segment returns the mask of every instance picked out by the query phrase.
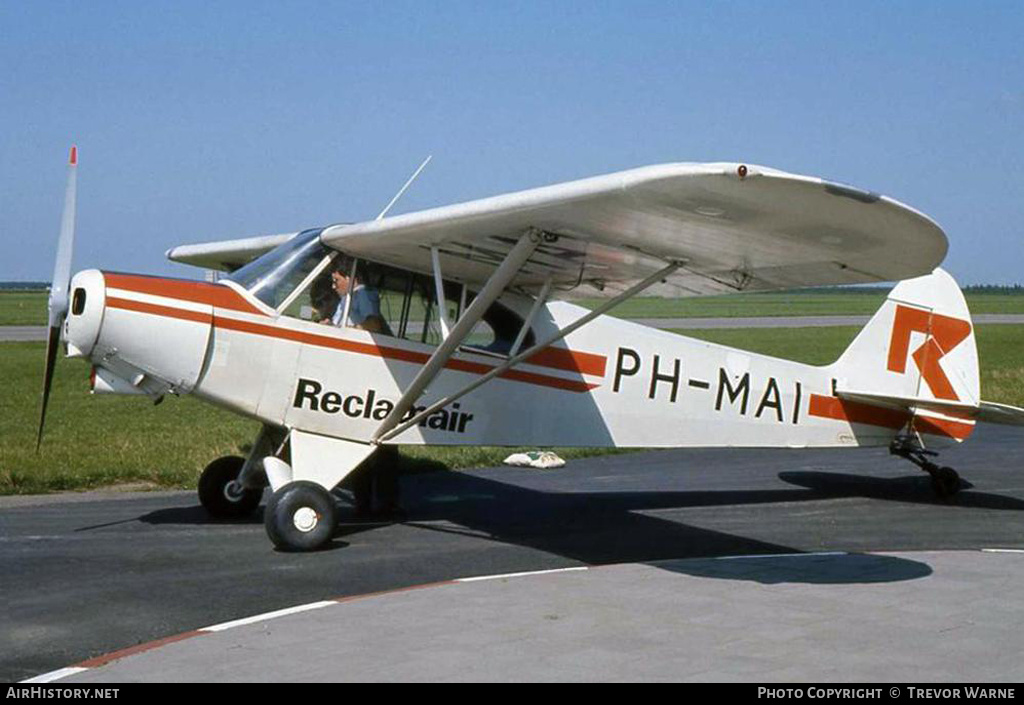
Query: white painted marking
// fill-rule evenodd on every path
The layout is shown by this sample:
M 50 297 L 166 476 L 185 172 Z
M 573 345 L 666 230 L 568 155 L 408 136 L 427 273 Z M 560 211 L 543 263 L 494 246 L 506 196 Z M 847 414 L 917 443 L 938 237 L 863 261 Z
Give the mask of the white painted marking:
M 1018 549 L 1008 549 L 988 548 L 984 548 L 981 552 L 992 553 L 999 553 L 1020 554 L 1024 554 L 1024 550 Z
M 463 578 L 456 579 L 454 582 L 461 583 L 475 582 L 511 578 L 572 572 L 585 571 L 590 568 L 586 566 L 547 570 L 514 573 L 494 575 Z
M 318 609 L 330 606 L 336 606 L 338 603 L 334 601 L 322 601 L 288 608 L 250 617 L 203 628 L 198 631 L 205 632 L 218 632 L 237 627 L 269 620 L 288 615 L 295 614 Z
M 89 670 L 88 668 L 80 667 L 66 667 L 19 682 L 25 684 L 48 683 Z
M 117 298 L 132 300 L 146 303 L 195 312 L 210 313 L 211 306 L 203 303 L 134 291 L 109 287 L 107 291 L 108 295 Z

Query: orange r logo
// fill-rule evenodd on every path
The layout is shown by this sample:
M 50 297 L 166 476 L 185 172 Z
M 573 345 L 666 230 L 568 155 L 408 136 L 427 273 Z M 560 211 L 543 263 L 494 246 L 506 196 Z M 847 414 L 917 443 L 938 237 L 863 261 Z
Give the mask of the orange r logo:
M 961 343 L 971 333 L 971 323 L 967 321 L 897 304 L 889 350 L 887 370 L 905 374 L 911 333 L 920 332 L 926 335 L 925 341 L 913 354 L 914 361 L 935 397 L 954 401 L 959 399 L 945 373 L 939 364 L 939 360 Z

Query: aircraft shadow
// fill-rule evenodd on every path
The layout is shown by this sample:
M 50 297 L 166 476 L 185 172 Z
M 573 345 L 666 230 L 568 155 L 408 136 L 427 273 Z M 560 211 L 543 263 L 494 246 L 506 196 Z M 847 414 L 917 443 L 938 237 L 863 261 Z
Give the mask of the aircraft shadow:
M 811 584 L 865 584 L 899 582 L 927 577 L 933 573 L 932 568 L 923 562 L 892 556 L 841 553 L 795 554 L 788 556 L 773 556 L 770 561 L 757 557 L 693 560 L 684 563 L 661 562 L 656 565 L 660 568 L 693 576 L 720 579 L 754 581 L 763 584 L 798 583 Z
M 252 515 L 241 518 L 213 518 L 199 503 L 191 506 L 168 508 L 153 511 L 138 518 L 141 522 L 154 525 L 245 525 L 257 523 L 263 524 L 263 508 L 262 504 Z
M 894 557 L 851 555 L 828 556 L 825 563 L 790 546 L 688 525 L 682 522 L 644 512 L 705 507 L 792 503 L 854 497 L 939 505 L 948 503 L 933 497 L 927 475 L 889 478 L 806 471 L 781 472 L 778 477 L 795 488 L 759 490 L 633 491 L 583 492 L 531 488 L 469 473 L 442 471 L 432 467 L 402 475 L 403 518 L 390 522 L 356 521 L 351 506 L 342 502 L 335 540 L 329 548 L 344 548 L 344 538 L 380 529 L 383 524 L 402 524 L 415 529 L 527 547 L 590 565 L 632 562 L 651 563 L 668 570 L 703 576 L 766 582 L 872 582 L 916 579 L 931 573 L 927 565 Z M 250 524 L 262 522 L 262 507 L 253 518 L 228 522 L 211 519 L 199 505 L 156 510 L 138 518 L 148 524 Z M 949 502 L 957 506 L 990 510 L 1024 510 L 1024 500 L 964 490 Z M 800 560 L 686 560 L 793 553 Z
M 924 474 L 894 478 L 882 478 L 862 475 L 809 471 L 779 472 L 778 477 L 784 482 L 810 490 L 823 498 L 842 497 L 859 497 L 899 502 L 955 506 L 975 509 L 1024 511 L 1024 500 L 1013 497 L 971 491 L 973 485 L 962 479 L 964 489 L 950 499 L 941 499 L 930 490 L 930 479 Z
M 704 577 L 755 581 L 768 584 L 780 582 L 825 583 L 884 582 L 916 579 L 932 573 L 924 563 L 899 558 L 835 554 L 823 557 L 807 554 L 786 545 L 698 527 L 641 512 L 645 510 L 805 501 L 828 496 L 809 490 L 694 492 L 553 492 L 536 490 L 463 473 L 433 473 L 403 479 L 403 504 L 406 514 L 401 523 L 421 530 L 482 538 L 500 543 L 524 546 L 592 565 L 623 563 L 648 563 L 669 571 Z M 336 536 L 348 537 L 377 527 L 346 523 L 344 516 Z M 779 555 L 792 553 L 793 559 L 734 558 L 726 561 L 722 557 Z
M 858 497 L 881 500 L 996 510 L 1024 511 L 1024 499 L 970 491 L 972 485 L 964 480 L 965 489 L 950 500 L 939 499 L 931 490 L 929 478 L 923 474 L 891 478 L 813 471 L 788 471 L 777 474 L 782 481 L 801 488 L 792 490 L 692 491 L 659 491 L 578 493 L 542 492 L 457 472 L 437 469 L 412 473 L 403 479 L 403 487 L 409 488 L 410 477 L 427 476 L 427 481 L 413 480 L 417 485 L 410 503 L 409 492 L 404 492 L 405 522 L 446 519 L 454 522 L 493 519 L 491 513 L 479 517 L 473 506 L 474 500 L 497 498 L 518 503 L 517 515 L 537 521 L 546 516 L 563 516 L 570 511 L 579 518 L 589 515 L 659 509 L 749 505 Z M 108 527 L 137 520 L 148 524 L 206 525 L 263 523 L 263 506 L 251 516 L 239 519 L 214 519 L 197 504 L 153 511 L 141 517 L 79 528 L 79 532 Z M 385 522 L 366 521 L 350 529 L 349 533 L 372 529 Z M 351 510 L 343 505 L 341 509 L 341 522 L 350 522 L 353 518 Z M 439 502 L 421 497 L 424 491 L 449 498 Z

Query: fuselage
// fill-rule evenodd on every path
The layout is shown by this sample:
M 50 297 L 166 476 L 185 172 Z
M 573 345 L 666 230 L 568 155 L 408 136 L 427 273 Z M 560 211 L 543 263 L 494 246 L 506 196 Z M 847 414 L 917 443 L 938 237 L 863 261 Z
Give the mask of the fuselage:
M 833 395 L 836 371 L 742 351 L 603 316 L 418 423 L 390 441 L 404 444 L 629 447 L 740 446 L 752 447 L 820 447 L 888 444 L 907 419 L 907 414 L 842 402 Z M 187 393 L 268 424 L 357 441 L 368 441 L 435 348 L 423 343 L 279 315 L 230 281 L 216 284 L 90 271 L 77 274 L 70 288 L 86 290 L 81 312 L 68 316 L 66 335 L 71 356 L 84 357 L 146 394 Z M 500 364 L 504 358 L 465 347 L 454 355 L 410 413 L 454 393 Z M 532 321 L 538 340 L 579 318 L 587 311 L 568 302 L 552 302 Z M 502 303 L 525 314 L 531 301 L 507 294 Z

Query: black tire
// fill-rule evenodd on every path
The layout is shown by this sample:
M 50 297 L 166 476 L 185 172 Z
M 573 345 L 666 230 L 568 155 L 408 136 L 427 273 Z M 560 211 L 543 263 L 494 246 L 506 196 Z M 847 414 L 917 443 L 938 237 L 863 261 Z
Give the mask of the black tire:
M 960 478 L 957 472 L 951 467 L 945 466 L 939 468 L 932 473 L 932 483 L 933 489 L 937 496 L 942 499 L 947 499 L 958 493 L 962 486 Z
M 285 551 L 312 551 L 322 548 L 333 538 L 337 521 L 337 511 L 333 497 L 322 486 L 306 481 L 296 481 L 285 485 L 270 497 L 264 513 L 264 518 L 267 534 L 276 547 Z
M 203 471 L 198 484 L 198 493 L 201 504 L 211 516 L 224 519 L 239 518 L 251 515 L 258 506 L 263 494 L 262 489 L 242 489 L 240 493 L 230 491 L 228 486 L 236 481 L 246 460 L 238 456 L 225 456 L 212 461 Z

